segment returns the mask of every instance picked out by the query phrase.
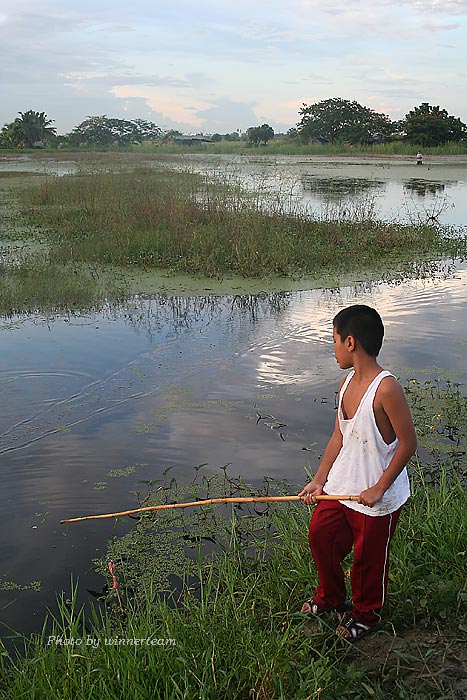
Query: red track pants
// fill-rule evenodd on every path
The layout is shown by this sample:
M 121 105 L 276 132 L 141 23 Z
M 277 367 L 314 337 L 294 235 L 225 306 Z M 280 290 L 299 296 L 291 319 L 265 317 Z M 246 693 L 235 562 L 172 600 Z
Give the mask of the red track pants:
M 379 612 L 384 603 L 388 577 L 390 542 L 395 530 L 401 509 L 385 516 L 369 516 L 353 510 L 337 501 L 320 501 L 314 510 L 309 529 L 309 543 L 318 572 L 319 582 L 313 601 L 322 609 L 332 609 L 344 603 L 346 596 L 345 578 L 341 563 L 354 546 L 354 558 L 351 574 L 352 598 L 353 607 L 350 613 L 356 620 L 366 625 L 373 626 L 380 621 Z

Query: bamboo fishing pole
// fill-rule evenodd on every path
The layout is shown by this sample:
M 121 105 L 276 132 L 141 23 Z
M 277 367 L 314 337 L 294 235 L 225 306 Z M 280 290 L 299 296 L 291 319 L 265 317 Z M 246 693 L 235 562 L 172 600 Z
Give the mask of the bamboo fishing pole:
M 61 520 L 60 524 L 75 522 L 94 519 L 102 519 L 118 517 L 139 513 L 167 509 L 174 509 L 224 503 L 264 503 L 275 502 L 296 501 L 303 500 L 304 496 L 292 495 L 287 496 L 240 497 L 214 498 L 183 503 L 183 502 L 178 503 L 149 506 L 120 512 L 105 514 L 85 516 Z M 329 495 L 323 494 L 315 497 L 318 500 L 337 500 L 358 501 L 359 496 L 351 495 Z

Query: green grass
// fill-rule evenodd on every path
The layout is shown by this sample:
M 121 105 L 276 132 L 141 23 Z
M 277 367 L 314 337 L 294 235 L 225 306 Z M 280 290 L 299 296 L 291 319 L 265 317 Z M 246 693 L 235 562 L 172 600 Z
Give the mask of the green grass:
M 1 153 L 7 155 L 30 154 L 40 158 L 51 154 L 74 153 L 86 154 L 101 153 L 139 153 L 176 154 L 193 153 L 275 155 L 317 155 L 321 156 L 350 155 L 354 154 L 365 155 L 402 155 L 414 157 L 419 144 L 412 144 L 402 141 L 395 141 L 383 144 L 365 145 L 342 143 L 330 143 L 326 144 L 314 143 L 305 144 L 293 139 L 277 138 L 266 145 L 254 146 L 244 141 L 224 141 L 213 143 L 204 143 L 192 145 L 174 143 L 148 142 L 139 145 L 125 146 L 92 146 L 80 147 L 63 145 L 60 150 L 50 148 L 41 150 L 27 149 L 2 149 Z M 460 142 L 449 142 L 440 146 L 422 148 L 424 155 L 467 155 L 467 147 L 465 143 Z
M 343 143 L 331 143 L 327 144 L 315 143 L 304 144 L 294 140 L 278 139 L 269 142 L 265 145 L 254 146 L 243 141 L 226 141 L 191 145 L 172 143 L 147 143 L 118 150 L 128 150 L 135 152 L 169 154 L 202 153 L 242 155 L 281 155 L 326 156 L 346 155 L 389 156 L 408 156 L 414 158 L 418 146 L 398 140 L 384 144 L 366 145 Z M 440 146 L 422 148 L 423 154 L 427 156 L 446 155 L 467 155 L 467 148 L 466 143 L 450 142 Z
M 51 263 L 66 264 L 71 261 L 96 264 L 163 269 L 200 276 L 217 277 L 234 274 L 246 277 L 287 276 L 294 277 L 341 273 L 358 270 L 380 270 L 388 266 L 394 270 L 402 262 L 417 262 L 430 257 L 455 256 L 465 252 L 465 237 L 453 232 L 448 236 L 435 224 L 406 225 L 376 221 L 371 218 L 371 202 L 349 213 L 334 212 L 331 219 L 312 219 L 299 212 L 286 213 L 281 204 L 265 201 L 262 192 L 246 193 L 237 185 L 215 182 L 199 175 L 152 168 L 135 168 L 128 171 L 74 175 L 51 179 L 39 187 L 24 193 L 29 218 L 48 236 Z
M 196 147 L 207 153 L 220 153 L 266 155 L 281 155 L 326 156 L 347 155 L 390 156 L 394 155 L 414 157 L 418 146 L 397 141 L 369 146 L 341 143 L 316 143 L 304 144 L 294 141 L 269 141 L 268 146 L 249 146 L 243 141 L 239 142 L 225 141 L 214 144 L 206 144 Z M 442 155 L 465 155 L 467 151 L 465 144 L 457 143 L 448 143 L 441 146 L 433 146 L 422 149 L 425 156 Z M 171 145 L 170 148 L 172 153 L 177 149 L 190 152 L 193 146 L 181 146 Z

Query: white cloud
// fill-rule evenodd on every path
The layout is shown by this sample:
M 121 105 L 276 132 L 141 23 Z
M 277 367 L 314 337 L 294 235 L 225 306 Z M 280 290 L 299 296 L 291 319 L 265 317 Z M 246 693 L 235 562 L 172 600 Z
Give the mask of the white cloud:
M 467 15 L 467 2 L 464 0 L 409 0 L 410 4 L 418 11 L 424 14 L 428 12 L 441 13 L 447 15 Z
M 229 133 L 237 130 L 244 131 L 251 126 L 258 125 L 258 117 L 255 111 L 255 103 L 235 101 L 228 98 L 220 98 L 213 104 L 203 109 L 198 110 L 196 114 L 204 128 L 205 131 L 223 133 Z
M 436 23 L 432 21 L 421 22 L 421 27 L 427 31 L 431 33 L 437 33 L 443 31 L 450 31 L 458 29 L 462 26 L 460 23 L 447 22 L 441 23 Z
M 156 88 L 138 85 L 122 85 L 114 87 L 111 91 L 115 96 L 121 100 L 126 100 L 129 98 L 138 97 L 143 99 L 152 112 L 161 114 L 165 123 L 169 118 L 177 123 L 183 123 L 193 128 L 200 128 L 203 124 L 202 119 L 198 116 L 199 110 L 203 109 L 208 106 L 208 103 L 202 100 L 194 101 L 191 105 L 187 105 L 184 100 L 180 100 L 177 95 L 165 94 Z
M 177 0 L 165 5 L 144 0 L 135 0 L 131 4 L 118 0 L 41 0 L 18 0 L 0 14 L 0 95 L 0 124 L 12 119 L 20 109 L 36 108 L 34 100 L 56 121 L 59 131 L 67 131 L 89 114 L 105 113 L 114 116 L 141 108 L 166 120 L 210 131 L 231 131 L 257 123 L 260 119 L 285 128 L 298 122 L 297 105 L 338 95 L 364 103 L 368 92 L 376 96 L 377 102 L 388 103 L 393 111 L 405 113 L 427 95 L 437 104 L 445 100 L 444 108 L 466 121 L 465 78 L 459 77 L 467 40 L 467 0 L 332 0 L 290 0 L 285 6 L 282 0 L 222 0 L 199 0 L 195 7 L 189 0 Z

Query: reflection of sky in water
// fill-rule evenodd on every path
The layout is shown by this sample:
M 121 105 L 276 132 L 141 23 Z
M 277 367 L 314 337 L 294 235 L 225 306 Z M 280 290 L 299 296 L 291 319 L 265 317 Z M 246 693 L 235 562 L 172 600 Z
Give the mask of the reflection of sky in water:
M 466 280 L 467 270 L 458 271 L 456 279 L 417 280 L 391 285 L 378 283 L 370 285 L 365 284 L 340 291 L 303 292 L 298 294 L 301 303 L 290 304 L 281 315 L 281 334 L 275 346 L 270 342 L 259 369 L 260 375 L 269 381 L 287 384 L 291 382 L 308 384 L 316 375 L 316 353 L 310 354 L 310 348 L 320 349 L 318 356 L 328 372 L 333 363 L 331 321 L 336 309 L 352 303 L 367 303 L 378 308 L 386 323 L 386 343 L 383 347 L 382 360 L 403 367 L 426 367 L 425 357 L 430 357 L 430 365 L 438 362 L 441 367 L 465 371 L 465 355 L 460 340 L 467 332 L 463 327 L 463 317 L 466 307 Z M 385 359 L 391 353 L 392 359 Z
M 348 218 L 358 217 L 360 212 L 386 220 L 396 220 L 410 222 L 425 222 L 434 216 L 441 223 L 455 225 L 465 225 L 467 221 L 467 208 L 465 202 L 466 186 L 465 182 L 451 181 L 429 181 L 418 179 L 409 179 L 401 181 L 391 181 L 318 178 L 302 180 L 303 191 L 297 202 L 301 200 L 307 210 L 328 218 L 333 213 L 340 218 L 343 214 Z

